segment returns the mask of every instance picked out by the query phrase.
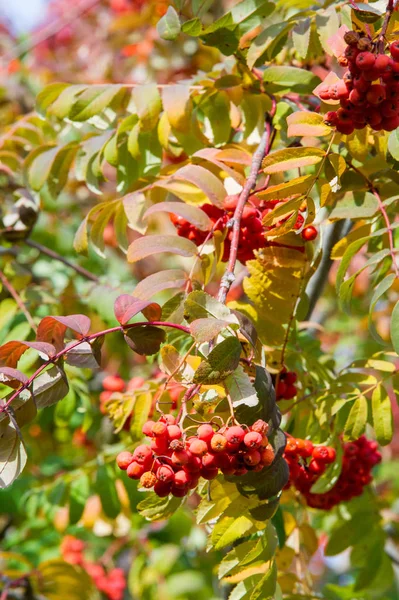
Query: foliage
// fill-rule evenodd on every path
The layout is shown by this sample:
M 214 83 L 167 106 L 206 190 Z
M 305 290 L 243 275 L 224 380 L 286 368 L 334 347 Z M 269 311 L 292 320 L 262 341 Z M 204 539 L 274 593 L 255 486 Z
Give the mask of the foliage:
M 323 97 L 323 85 L 335 90 L 344 71 L 345 33 L 355 29 L 379 53 L 398 37 L 398 13 L 393 2 L 313 4 L 305 1 L 175 2 L 102 1 L 64 23 L 69 4 L 59 0 L 52 7 L 61 25 L 56 33 L 19 51 L 7 29 L 2 33 L 8 64 L 3 73 L 0 149 L 0 182 L 3 200 L 0 211 L 0 522 L 5 549 L 0 553 L 2 597 L 7 598 L 133 598 L 263 600 L 395 598 L 398 584 L 393 565 L 397 562 L 397 451 L 395 432 L 399 330 L 397 242 L 398 128 L 390 132 L 367 125 L 346 132 L 322 116 L 339 107 L 339 99 Z M 175 438 L 190 455 L 190 443 L 200 424 L 210 424 L 236 460 L 232 469 L 221 462 L 180 486 L 148 492 L 155 456 L 161 466 L 174 461 L 166 424 L 156 434 L 153 422 L 164 423 L 172 412 L 182 434 Z M 341 503 L 336 488 L 344 475 L 343 464 L 365 433 L 383 447 L 374 485 L 364 479 L 363 494 Z M 299 454 L 296 462 L 289 459 L 289 442 L 295 439 L 335 448 L 330 467 Z M 261 419 L 263 441 L 253 447 L 228 440 L 232 425 L 254 432 Z M 151 464 L 136 476 L 129 468 L 143 442 L 143 427 L 151 438 Z M 307 469 L 320 470 L 311 488 L 292 487 L 294 466 Z M 334 494 L 332 511 L 310 508 L 322 504 L 313 497 Z M 345 577 L 340 577 L 330 557 L 345 559 Z M 183 464 L 173 463 L 172 476 L 185 472 Z

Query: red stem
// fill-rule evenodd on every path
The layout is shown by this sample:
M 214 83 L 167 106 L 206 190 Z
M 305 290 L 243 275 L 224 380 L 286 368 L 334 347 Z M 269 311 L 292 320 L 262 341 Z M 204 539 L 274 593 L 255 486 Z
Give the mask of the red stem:
M 137 327 L 144 326 L 153 326 L 168 327 L 180 330 L 188 334 L 190 333 L 190 329 L 186 326 L 168 322 L 158 321 L 146 321 L 144 322 L 137 322 L 130 324 L 118 326 L 89 335 L 82 337 L 74 343 L 64 348 L 39 367 L 28 380 L 28 381 L 17 390 L 14 393 L 4 405 L 0 406 L 0 413 L 5 412 L 13 400 L 19 396 L 21 392 L 28 388 L 38 375 L 50 365 L 55 363 L 72 349 L 84 343 L 89 343 L 94 340 L 105 335 L 119 331 L 123 333 L 126 330 Z

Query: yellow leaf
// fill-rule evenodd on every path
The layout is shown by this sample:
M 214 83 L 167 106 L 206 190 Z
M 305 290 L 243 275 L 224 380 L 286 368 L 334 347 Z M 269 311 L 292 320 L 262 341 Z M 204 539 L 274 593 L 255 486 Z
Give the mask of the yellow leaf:
M 287 117 L 288 130 L 286 134 L 290 137 L 301 136 L 324 136 L 332 134 L 332 128 L 325 124 L 322 115 L 313 112 L 303 111 L 299 111 L 293 113 Z
M 306 175 L 280 184 L 268 187 L 265 191 L 260 192 L 255 195 L 263 201 L 290 198 L 288 197 L 305 194 L 311 186 L 314 180 L 314 177 L 310 175 Z
M 270 174 L 289 170 L 301 167 L 313 165 L 319 163 L 325 155 L 325 153 L 322 149 L 310 147 L 298 147 L 279 150 L 263 158 L 262 167 L 266 174 Z

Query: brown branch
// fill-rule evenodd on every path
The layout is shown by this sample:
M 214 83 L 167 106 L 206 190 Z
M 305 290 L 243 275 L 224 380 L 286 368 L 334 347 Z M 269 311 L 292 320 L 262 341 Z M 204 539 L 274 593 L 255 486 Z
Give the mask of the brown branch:
M 82 267 L 69 261 L 69 260 L 63 257 L 56 252 L 39 243 L 29 239 L 25 240 L 26 245 L 36 249 L 40 252 L 64 264 L 78 273 L 84 277 L 94 282 L 99 283 L 99 279 L 98 277 Z
M 273 133 L 272 120 L 274 116 L 276 108 L 276 104 L 274 100 L 270 113 L 266 117 L 265 130 L 262 136 L 258 147 L 253 156 L 249 177 L 246 181 L 239 197 L 232 221 L 233 223 L 233 236 L 232 238 L 228 265 L 222 278 L 218 296 L 218 300 L 224 304 L 229 290 L 235 278 L 234 273 L 237 260 L 238 247 L 240 239 L 241 221 L 244 208 L 252 191 L 255 187 L 259 171 L 263 158 L 269 153 L 273 137 Z
M 0 271 L 0 279 L 5 288 L 6 288 L 17 304 L 21 311 L 25 316 L 28 322 L 32 329 L 36 332 L 37 328 L 33 319 L 31 315 L 25 305 L 20 296 L 13 286 L 9 281 L 2 271 Z
M 383 23 L 380 34 L 378 38 L 378 49 L 380 53 L 384 53 L 385 45 L 385 40 L 386 34 L 389 24 L 391 18 L 394 10 L 394 0 L 388 0 L 386 11 Z

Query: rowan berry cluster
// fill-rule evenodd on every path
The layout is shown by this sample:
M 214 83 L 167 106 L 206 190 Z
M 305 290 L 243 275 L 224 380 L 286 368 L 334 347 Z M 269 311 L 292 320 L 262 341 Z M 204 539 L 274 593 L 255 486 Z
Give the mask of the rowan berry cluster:
M 294 372 L 288 371 L 284 368 L 280 373 L 277 385 L 276 384 L 276 376 L 272 375 L 273 382 L 275 386 L 276 396 L 276 400 L 289 400 L 293 398 L 297 395 L 297 388 L 295 384 L 297 380 L 297 374 Z
M 340 101 L 340 108 L 336 111 L 328 111 L 323 118 L 330 126 L 335 126 L 338 132 L 345 134 L 350 134 L 356 129 L 362 129 L 368 125 L 377 131 L 383 130 L 392 131 L 399 127 L 399 41 L 393 42 L 388 48 L 390 55 L 379 52 L 379 43 L 374 44 L 370 37 L 361 35 L 354 31 L 348 31 L 343 38 L 347 44 L 344 56 L 339 59 L 340 65 L 349 66 L 342 79 L 329 86 L 319 88 L 319 95 L 321 99 L 326 100 L 332 99 Z
M 283 224 L 290 217 L 288 216 L 272 226 L 264 226 L 261 220 L 274 209 L 284 204 L 283 200 L 273 200 L 266 202 L 259 202 L 257 206 L 247 204 L 244 208 L 241 220 L 237 258 L 243 263 L 254 258 L 254 251 L 272 245 L 264 239 L 265 233 Z M 206 203 L 200 207 L 210 218 L 213 224 L 213 231 L 223 231 L 231 223 L 237 203 L 238 196 L 228 196 L 225 201 L 223 209 Z M 209 232 L 200 230 L 182 217 L 171 214 L 170 219 L 175 226 L 179 236 L 184 237 L 194 242 L 197 246 L 201 246 L 209 236 Z M 228 260 L 233 236 L 233 231 L 231 227 L 224 241 L 223 263 Z M 317 236 L 317 230 L 312 226 L 308 226 L 300 233 L 305 241 L 313 241 Z M 299 213 L 293 229 L 299 230 L 304 222 L 304 217 Z
M 114 568 L 106 571 L 102 565 L 86 560 L 84 556 L 85 544 L 83 541 L 71 536 L 65 536 L 61 544 L 61 553 L 64 560 L 69 563 L 75 565 L 80 565 L 88 574 L 92 579 L 94 584 L 100 592 L 104 593 L 110 600 L 122 600 L 126 586 L 125 574 L 123 570 L 119 568 Z
M 292 438 L 288 438 L 284 456 L 289 466 L 290 474 L 290 479 L 287 486 L 294 485 L 304 496 L 308 505 L 312 507 L 327 510 L 342 502 L 348 501 L 353 497 L 361 495 L 364 487 L 372 481 L 371 469 L 381 461 L 381 455 L 377 450 L 378 446 L 376 442 L 368 440 L 364 435 L 357 440 L 343 444 L 342 470 L 337 482 L 331 490 L 322 494 L 317 494 L 310 491 L 313 485 L 326 470 L 327 465 L 335 461 L 336 455 L 335 449 L 324 446 L 314 446 L 311 441 Z M 306 461 L 310 458 L 310 462 Z
M 275 456 L 273 448 L 267 438 L 269 427 L 267 423 L 261 420 L 256 421 L 251 427 L 244 428 L 240 426 L 225 426 L 216 431 L 211 424 L 202 424 L 198 428 L 195 436 L 187 437 L 183 432 L 172 415 L 163 415 L 157 422 L 147 421 L 143 428 L 143 433 L 151 439 L 150 445 L 141 444 L 132 452 L 123 452 L 118 455 L 117 462 L 120 469 L 125 470 L 130 478 L 139 479 L 139 485 L 144 488 L 151 489 L 160 497 L 165 497 L 171 494 L 177 497 L 183 497 L 192 489 L 196 489 L 200 477 L 211 481 L 220 473 L 230 476 L 243 476 L 249 471 L 259 471 L 273 462 Z

